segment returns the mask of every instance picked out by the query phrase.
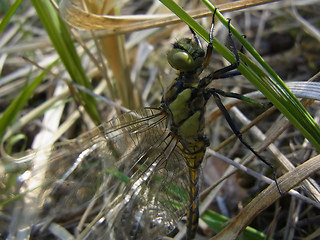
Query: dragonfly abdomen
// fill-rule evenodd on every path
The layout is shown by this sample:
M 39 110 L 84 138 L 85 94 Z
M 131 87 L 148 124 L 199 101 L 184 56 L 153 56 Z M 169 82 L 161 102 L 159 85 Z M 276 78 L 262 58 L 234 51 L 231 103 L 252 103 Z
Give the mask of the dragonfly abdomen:
M 189 176 L 189 191 L 188 189 L 189 195 L 188 205 L 187 218 L 187 240 L 189 240 L 194 239 L 198 225 L 199 213 L 199 207 L 198 209 L 199 203 L 199 185 L 198 180 L 199 182 L 199 176 L 200 172 L 199 168 L 189 168 L 188 174 Z

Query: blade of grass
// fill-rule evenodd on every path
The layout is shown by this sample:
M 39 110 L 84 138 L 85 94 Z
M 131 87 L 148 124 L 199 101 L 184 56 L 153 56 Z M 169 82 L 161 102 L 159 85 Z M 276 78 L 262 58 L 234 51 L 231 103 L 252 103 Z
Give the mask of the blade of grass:
M 1 114 L 0 121 L 0 138 L 2 138 L 8 126 L 15 120 L 18 113 L 23 107 L 27 102 L 33 93 L 36 88 L 42 81 L 46 73 L 47 72 L 42 72 L 33 80 L 31 84 L 27 85 L 21 92 L 12 102 L 9 107 L 8 106 L 2 115 Z
M 206 222 L 211 229 L 216 233 L 220 232 L 225 226 L 228 221 L 230 221 L 230 219 L 218 213 L 211 210 L 207 210 L 201 217 L 202 220 Z M 266 235 L 263 233 L 249 226 L 244 229 L 242 236 L 242 239 L 258 240 L 262 240 L 266 239 Z M 273 238 L 268 238 L 269 240 L 273 240 Z
M 311 116 L 297 99 L 285 85 L 281 79 L 263 59 L 243 36 L 235 30 L 235 29 L 231 24 L 231 32 L 243 45 L 253 57 L 261 66 L 263 70 L 255 64 L 250 64 L 250 68 L 241 63 L 237 69 L 250 81 L 284 114 L 296 128 L 298 128 L 302 133 L 313 145 L 320 152 L 320 129 Z M 209 34 L 198 24 L 179 6 L 171 0 L 160 0 L 165 5 L 174 13 L 191 27 L 196 32 L 208 42 L 209 42 Z M 219 53 L 230 62 L 234 62 L 235 58 L 231 52 L 222 44 L 215 39 L 213 39 L 213 45 L 215 49 Z M 228 22 L 218 10 L 215 16 L 228 28 Z M 214 13 L 215 8 L 209 1 L 203 0 L 206 6 Z
M 31 1 L 37 12 L 39 18 L 47 32 L 52 42 L 62 61 L 72 80 L 78 84 L 84 86 L 85 88 L 92 89 L 91 83 L 87 77 L 75 48 L 69 32 L 67 27 L 64 22 L 59 16 L 54 8 L 49 1 L 41 0 L 31 0 Z M 93 121 L 97 124 L 101 123 L 95 100 L 92 96 L 82 92 L 73 97 L 78 98 Z M 73 93 L 76 92 L 72 89 L 69 90 Z M 71 88 L 71 84 L 68 86 Z
M 15 12 L 18 7 L 19 7 L 22 1 L 23 0 L 16 0 L 9 9 L 5 15 L 0 23 L 0 32 L 1 34 L 7 25 L 10 19 Z
M 168 8 L 183 21 L 194 30 L 204 39 L 207 41 L 209 41 L 209 33 L 197 22 L 184 10 L 176 3 L 174 1 L 170 0 L 160 0 L 160 2 L 161 2 Z

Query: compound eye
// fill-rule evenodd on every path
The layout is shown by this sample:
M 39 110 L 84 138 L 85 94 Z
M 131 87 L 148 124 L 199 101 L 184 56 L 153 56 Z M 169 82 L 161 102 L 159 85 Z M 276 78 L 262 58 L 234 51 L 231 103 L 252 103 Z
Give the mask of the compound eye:
M 175 69 L 181 71 L 193 71 L 196 66 L 195 62 L 192 57 L 189 53 L 184 51 L 180 49 L 173 49 L 168 52 L 167 57 L 169 64 Z

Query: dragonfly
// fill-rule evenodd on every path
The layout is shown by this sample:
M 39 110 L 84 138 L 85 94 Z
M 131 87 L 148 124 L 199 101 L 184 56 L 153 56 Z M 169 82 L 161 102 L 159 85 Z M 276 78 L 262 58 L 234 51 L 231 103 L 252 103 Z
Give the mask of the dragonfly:
M 31 235 L 38 239 L 55 238 L 53 233 L 45 228 L 53 223 L 63 227 L 79 239 L 159 239 L 173 232 L 179 220 L 185 216 L 187 230 L 186 239 L 190 240 L 195 238 L 199 219 L 199 195 L 201 167 L 209 141 L 204 132 L 204 117 L 207 101 L 212 97 L 220 109 L 231 128 L 241 142 L 261 160 L 269 166 L 273 167 L 244 141 L 241 134 L 221 101 L 220 96 L 224 96 L 242 99 L 241 95 L 207 87 L 213 80 L 232 77 L 240 61 L 231 33 L 229 20 L 229 38 L 235 58 L 235 62 L 200 79 L 200 75 L 209 64 L 213 51 L 214 14 L 210 31 L 210 41 L 205 51 L 201 45 L 200 40 L 192 29 L 193 38 L 183 38 L 175 42 L 167 54 L 169 64 L 179 73 L 168 87 L 163 96 L 159 107 L 149 107 L 125 113 L 97 127 L 78 138 L 61 144 L 55 145 L 54 149 L 39 151 L 27 156 L 33 159 L 42 154 L 49 156 L 50 164 L 42 171 L 47 182 L 33 188 L 38 191 L 38 205 L 41 210 L 32 227 Z

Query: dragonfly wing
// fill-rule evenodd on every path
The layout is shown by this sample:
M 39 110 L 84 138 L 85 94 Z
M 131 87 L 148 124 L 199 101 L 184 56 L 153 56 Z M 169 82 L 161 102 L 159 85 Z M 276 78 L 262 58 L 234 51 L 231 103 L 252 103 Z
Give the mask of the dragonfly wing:
M 187 187 L 188 182 L 184 160 L 183 160 L 178 148 L 175 140 L 169 135 L 164 135 L 162 140 L 158 142 L 146 151 L 140 157 L 138 169 L 131 178 L 130 184 L 128 185 L 124 195 L 113 205 L 112 210 L 109 214 L 108 222 L 110 230 L 108 232 L 114 234 L 114 239 L 143 239 L 144 237 L 148 239 L 157 239 L 161 236 L 164 236 L 173 230 L 177 222 L 186 211 L 186 206 L 188 198 Z
M 139 239 L 143 236 L 155 239 L 168 233 L 185 211 L 185 205 L 187 201 L 187 183 L 185 171 L 185 165 L 176 143 L 167 127 L 167 118 L 161 109 L 146 108 L 141 110 L 123 114 L 116 118 L 101 125 L 69 143 L 57 145 L 50 155 L 50 163 L 45 172 L 46 183 L 41 185 L 41 190 L 38 198 L 44 199 L 39 203 L 40 217 L 33 232 L 39 239 L 48 237 L 48 231 L 39 231 L 47 219 L 64 226 L 69 231 L 80 238 L 95 239 Z

